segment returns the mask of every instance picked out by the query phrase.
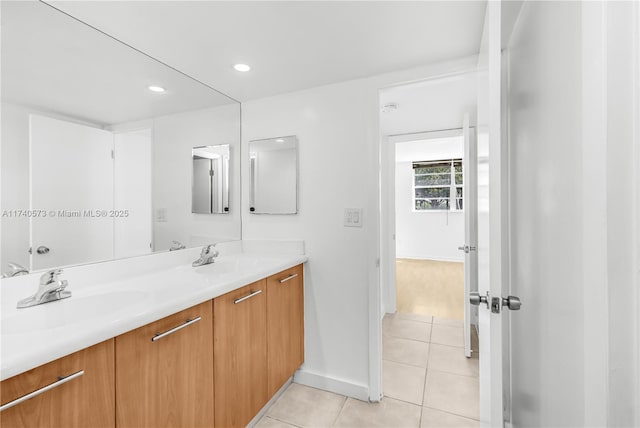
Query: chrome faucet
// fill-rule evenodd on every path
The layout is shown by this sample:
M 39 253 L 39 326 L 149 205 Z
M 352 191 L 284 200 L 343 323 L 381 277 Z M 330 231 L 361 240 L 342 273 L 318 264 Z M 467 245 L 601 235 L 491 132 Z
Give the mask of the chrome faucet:
M 46 303 L 71 297 L 71 291 L 64 291 L 68 284 L 68 280 L 59 280 L 57 276 L 62 273 L 62 269 L 56 269 L 47 272 L 41 276 L 39 288 L 37 292 L 32 296 L 19 301 L 16 308 L 25 308 Z
M 169 250 L 170 251 L 182 250 L 186 248 L 186 246 L 180 242 L 173 239 L 172 244 Z
M 216 244 L 211 244 L 204 246 L 200 255 L 199 259 L 198 259 L 192 263 L 192 266 L 195 267 L 201 266 L 213 263 L 215 258 L 218 257 L 219 253 L 218 251 L 214 249 Z
M 14 277 L 15 276 L 27 274 L 29 273 L 28 269 L 24 267 L 17 263 L 11 262 L 9 262 L 8 265 L 9 269 L 7 272 L 3 273 L 1 277 L 4 278 Z

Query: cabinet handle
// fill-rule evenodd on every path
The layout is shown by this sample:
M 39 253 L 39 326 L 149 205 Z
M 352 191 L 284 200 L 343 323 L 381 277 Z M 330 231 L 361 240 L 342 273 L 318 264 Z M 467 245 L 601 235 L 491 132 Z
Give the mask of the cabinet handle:
M 182 324 L 167 331 L 162 333 L 158 333 L 153 337 L 150 339 L 154 342 L 160 339 L 176 332 L 197 322 L 201 320 L 201 317 L 199 317 L 192 319 L 188 319 Z
M 285 278 L 279 280 L 280 283 L 284 283 L 298 276 L 298 274 L 296 273 L 294 273 Z
M 65 377 L 59 377 L 57 381 L 32 392 L 0 406 L 0 412 L 8 409 L 30 399 L 70 381 L 84 375 L 84 370 L 82 370 Z
M 238 304 L 259 294 L 262 293 L 262 289 L 256 291 L 254 291 L 247 295 L 241 298 L 234 300 L 234 304 Z

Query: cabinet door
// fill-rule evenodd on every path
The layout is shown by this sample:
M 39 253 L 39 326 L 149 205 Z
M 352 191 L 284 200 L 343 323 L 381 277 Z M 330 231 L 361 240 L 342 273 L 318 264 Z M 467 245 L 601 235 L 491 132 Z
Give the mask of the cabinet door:
M 269 396 L 275 394 L 278 390 L 295 372 L 302 364 L 304 360 L 304 308 L 303 285 L 303 265 L 292 268 L 267 278 L 267 319 L 268 341 L 268 384 Z
M 211 427 L 213 423 L 213 386 L 212 303 L 209 301 L 116 337 L 116 415 L 118 427 Z
M 115 427 L 114 341 L 111 339 L 3 381 L 0 386 L 3 410 L 0 414 L 0 424 L 3 428 L 18 427 Z M 8 408 L 4 408 L 8 403 L 35 392 L 32 398 Z
M 245 427 L 268 401 L 267 390 L 266 295 L 265 290 L 266 280 L 262 280 L 249 285 L 214 299 L 214 334 L 215 398 L 215 427 Z

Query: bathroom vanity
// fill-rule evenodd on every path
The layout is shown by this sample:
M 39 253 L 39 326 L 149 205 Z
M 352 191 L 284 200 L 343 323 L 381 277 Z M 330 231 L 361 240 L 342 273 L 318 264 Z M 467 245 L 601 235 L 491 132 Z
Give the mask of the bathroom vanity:
M 75 294 L 71 298 L 26 309 L 10 309 L 16 290 L 15 282 L 27 282 L 23 277 L 3 289 L 1 426 L 130 427 L 191 426 L 245 427 L 304 362 L 303 255 L 266 255 L 239 253 L 221 257 L 211 265 L 193 268 L 180 262 L 161 271 L 111 279 L 103 284 L 80 284 L 70 271 L 69 288 Z M 106 288 L 119 297 L 134 296 L 143 300 L 119 309 L 112 307 L 112 317 L 105 317 L 97 310 L 93 316 L 72 301 L 90 303 L 95 295 L 107 305 L 111 302 Z M 175 259 L 176 255 L 168 253 L 153 258 Z M 21 285 L 23 294 L 31 286 Z M 127 294 L 125 290 L 135 290 L 135 294 Z M 195 254 L 194 249 L 182 252 Z M 73 322 L 75 316 L 83 318 Z

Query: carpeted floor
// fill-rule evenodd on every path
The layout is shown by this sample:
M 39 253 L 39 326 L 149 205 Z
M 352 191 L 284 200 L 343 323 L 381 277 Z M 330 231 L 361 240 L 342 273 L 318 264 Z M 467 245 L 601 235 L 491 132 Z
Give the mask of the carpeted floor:
M 410 313 L 462 320 L 464 316 L 463 298 L 464 292 L 464 264 L 460 262 L 450 262 L 416 259 L 396 259 L 396 280 L 397 308 L 398 312 Z

